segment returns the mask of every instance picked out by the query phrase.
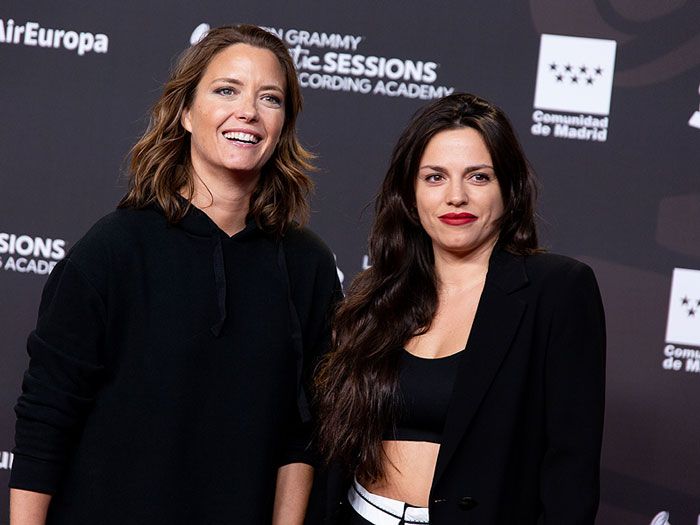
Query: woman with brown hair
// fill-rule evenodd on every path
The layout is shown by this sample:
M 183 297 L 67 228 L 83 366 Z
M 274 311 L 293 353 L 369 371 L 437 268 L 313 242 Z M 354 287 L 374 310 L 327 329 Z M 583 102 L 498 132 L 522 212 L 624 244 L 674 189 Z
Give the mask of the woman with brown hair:
M 340 291 L 333 256 L 320 239 L 294 221 L 306 219 L 311 181 L 306 175 L 311 155 L 300 146 L 294 126 L 302 101 L 294 65 L 282 41 L 254 25 L 216 28 L 181 56 L 153 109 L 149 127 L 132 151 L 130 186 L 117 211 L 100 220 L 53 271 L 44 291 L 37 326 L 27 342 L 31 359 L 17 406 L 16 448 L 11 481 L 11 524 L 302 523 L 313 471 L 307 449 L 309 418 L 306 390 L 309 370 L 329 338 L 325 315 Z
M 534 215 L 534 183 L 528 164 L 509 121 L 500 109 L 473 94 L 455 94 L 434 102 L 418 112 L 399 139 L 376 204 L 376 216 L 369 243 L 372 266 L 355 279 L 336 314 L 331 352 L 323 360 L 316 380 L 319 393 L 319 447 L 346 484 L 340 492 L 330 489 L 330 512 L 337 523 L 391 525 L 407 523 L 456 524 L 593 524 L 598 502 L 599 463 L 603 416 L 605 333 L 603 311 L 596 281 L 590 267 L 567 257 L 542 253 L 538 246 Z

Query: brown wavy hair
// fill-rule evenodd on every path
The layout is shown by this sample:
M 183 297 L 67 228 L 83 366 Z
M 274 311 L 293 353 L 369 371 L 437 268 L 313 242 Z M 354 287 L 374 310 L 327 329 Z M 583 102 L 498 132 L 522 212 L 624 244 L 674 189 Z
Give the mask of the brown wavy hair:
M 183 201 L 179 196 L 181 192 L 190 197 L 195 193 L 190 155 L 190 135 L 180 123 L 183 110 L 192 104 L 198 83 L 211 60 L 220 52 L 232 45 L 242 43 L 269 50 L 274 53 L 283 69 L 286 80 L 285 107 L 285 120 L 278 144 L 273 154 L 263 168 L 259 182 L 251 197 L 249 213 L 260 227 L 272 233 L 280 234 L 295 220 L 304 223 L 308 218 L 309 210 L 307 198 L 313 187 L 312 180 L 304 173 L 312 169 L 311 160 L 314 156 L 301 146 L 296 133 L 296 119 L 302 107 L 302 98 L 294 62 L 282 41 L 272 34 L 256 26 L 243 24 L 212 29 L 200 41 L 183 52 L 174 67 L 160 97 L 152 108 L 149 124 L 144 134 L 131 150 L 128 191 L 119 204 L 119 208 L 143 208 L 156 203 L 162 209 L 170 222 L 177 222 L 183 217 L 191 203 Z
M 453 94 L 430 104 L 415 114 L 396 144 L 387 173 L 375 203 L 375 219 L 369 239 L 369 254 L 373 265 L 356 277 L 335 314 L 332 350 L 320 364 L 315 381 L 319 414 L 318 447 L 328 461 L 339 463 L 362 480 L 373 482 L 384 477 L 382 437 L 393 428 L 400 403 L 397 387 L 399 354 L 407 340 L 428 330 L 435 315 L 438 303 L 437 285 L 431 239 L 421 225 L 415 207 L 415 182 L 421 157 L 429 141 L 439 132 L 462 127 L 473 128 L 480 133 L 491 156 L 504 203 L 504 212 L 499 222 L 498 247 L 522 255 L 539 252 L 534 212 L 536 189 L 532 173 L 511 124 L 502 110 L 479 97 L 469 94 Z

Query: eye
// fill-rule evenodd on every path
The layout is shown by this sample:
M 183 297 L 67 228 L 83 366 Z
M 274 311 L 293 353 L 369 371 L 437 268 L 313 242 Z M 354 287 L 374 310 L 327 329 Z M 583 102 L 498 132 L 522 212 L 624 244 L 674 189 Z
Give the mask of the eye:
M 216 93 L 223 96 L 229 96 L 233 95 L 237 92 L 234 88 L 230 87 L 222 87 L 215 89 L 215 93 Z
M 263 100 L 273 106 L 277 107 L 281 107 L 282 105 L 282 98 L 277 95 L 273 94 L 266 94 L 262 96 L 262 100 Z
M 493 177 L 490 174 L 482 172 L 477 172 L 470 174 L 470 175 L 469 179 L 474 182 L 477 183 L 483 184 L 487 183 L 491 181 Z
M 443 174 L 439 173 L 433 173 L 426 175 L 424 178 L 425 181 L 431 183 L 437 183 L 443 181 L 445 178 Z

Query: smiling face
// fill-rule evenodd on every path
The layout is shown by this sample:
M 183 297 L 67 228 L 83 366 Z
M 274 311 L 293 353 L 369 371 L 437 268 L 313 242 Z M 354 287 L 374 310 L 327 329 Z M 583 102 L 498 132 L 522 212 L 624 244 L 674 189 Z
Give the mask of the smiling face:
M 490 255 L 498 237 L 498 220 L 503 214 L 504 208 L 503 199 L 490 154 L 479 132 L 471 128 L 463 127 L 439 132 L 428 142 L 421 158 L 415 185 L 416 206 L 421 225 L 430 237 L 436 257 L 449 254 L 461 257 L 467 255 Z
M 210 61 L 197 86 L 194 98 L 191 104 L 182 111 L 181 125 L 191 133 L 191 162 L 195 172 L 202 178 L 242 175 L 257 177 L 275 150 L 285 121 L 285 100 L 286 84 L 284 71 L 277 58 L 270 50 L 239 43 L 229 46 L 220 52 Z

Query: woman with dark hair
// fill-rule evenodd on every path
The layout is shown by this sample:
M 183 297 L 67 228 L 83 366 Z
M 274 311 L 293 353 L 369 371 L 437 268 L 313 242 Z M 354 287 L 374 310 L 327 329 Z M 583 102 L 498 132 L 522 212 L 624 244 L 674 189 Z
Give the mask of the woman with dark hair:
M 16 446 L 11 481 L 11 524 L 95 524 L 302 523 L 313 472 L 307 445 L 309 439 L 308 374 L 330 337 L 326 315 L 340 291 L 333 256 L 320 239 L 294 221 L 304 221 L 308 212 L 310 154 L 301 147 L 294 128 L 302 101 L 294 64 L 282 41 L 254 25 L 216 28 L 181 56 L 152 111 L 149 128 L 132 150 L 129 190 L 116 211 L 99 221 L 54 269 L 44 291 L 37 326 L 27 342 L 31 359 L 17 406 Z
M 376 204 L 376 216 L 368 245 L 372 266 L 356 277 L 336 314 L 331 352 L 323 359 L 316 380 L 319 397 L 319 446 L 326 458 L 346 475 L 342 497 L 331 493 L 331 510 L 341 523 L 364 524 L 430 523 L 435 524 L 593 524 L 599 502 L 599 463 L 604 407 L 604 316 L 597 283 L 590 267 L 567 257 L 543 253 L 538 247 L 534 216 L 535 181 L 509 121 L 501 110 L 475 95 L 455 94 L 434 102 L 418 112 L 399 139 Z

